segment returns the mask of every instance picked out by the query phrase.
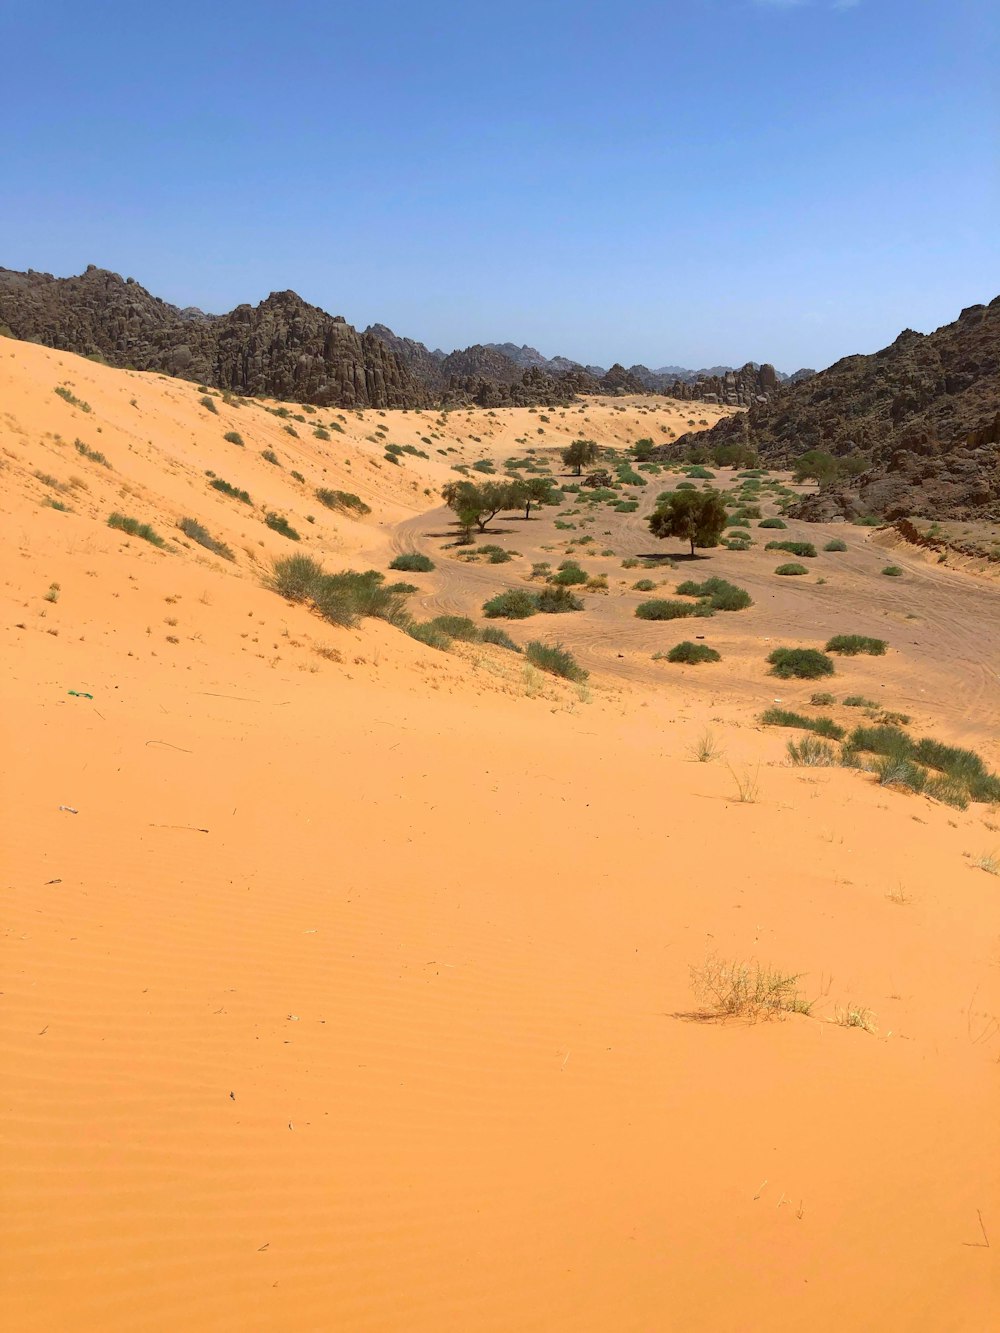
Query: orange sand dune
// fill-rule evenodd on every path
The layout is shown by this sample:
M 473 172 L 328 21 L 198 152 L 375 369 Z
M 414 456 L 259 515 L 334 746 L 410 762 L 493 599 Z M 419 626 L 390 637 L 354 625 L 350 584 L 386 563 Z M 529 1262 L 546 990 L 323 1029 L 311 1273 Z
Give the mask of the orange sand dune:
M 16 1330 L 710 1330 L 987 1330 L 1000 1318 L 1000 1171 L 996 1142 L 1000 1062 L 1000 881 L 975 863 L 1000 845 L 1000 814 L 980 804 L 963 811 L 882 788 L 858 772 L 787 767 L 784 732 L 759 728 L 755 714 L 778 693 L 798 707 L 809 688 L 763 674 L 764 636 L 791 632 L 790 589 L 772 604 L 758 549 L 744 568 L 757 604 L 742 624 L 715 626 L 728 646 L 720 677 L 654 664 L 616 583 L 570 625 L 510 627 L 518 635 L 576 636 L 593 672 L 588 690 L 525 675 L 522 658 L 483 645 L 437 654 L 381 622 L 339 631 L 260 586 L 270 558 L 292 548 L 260 521 L 264 502 L 302 529 L 302 547 L 328 564 L 387 565 L 392 549 L 426 544 L 451 454 L 389 467 L 356 418 L 329 444 L 255 406 L 199 408 L 196 386 L 114 371 L 40 348 L 0 341 L 0 490 L 4 653 L 3 1207 L 0 1318 Z M 962 635 L 961 689 L 895 629 L 905 618 L 895 584 L 872 606 L 864 534 L 849 528 L 848 566 L 830 578 L 843 612 L 894 627 L 889 658 L 844 665 L 838 690 L 892 682 L 885 703 L 918 697 L 920 731 L 974 739 L 996 765 L 996 701 L 984 647 L 996 631 L 992 585 L 900 555 L 920 632 Z M 759 959 L 800 974 L 813 1012 L 757 1024 L 704 1022 L 688 974 L 710 956 Z M 455 566 L 446 553 L 417 602 L 473 610 L 484 574 L 495 588 L 524 579 L 524 566 Z M 355 490 L 373 511 L 360 521 L 310 503 L 311 487 Z M 477 417 L 485 456 L 506 457 L 525 422 Z M 163 551 L 105 526 L 112 507 L 153 524 L 172 544 Z M 173 525 L 190 514 L 233 548 L 232 563 L 184 541 Z M 808 586 L 801 642 L 826 634 L 828 586 Z M 601 410 L 620 443 L 648 433 L 646 410 Z M 207 488 L 206 468 L 251 492 L 253 511 Z M 870 1009 L 872 1032 L 833 1021 L 848 1005 Z M 407 414 L 389 414 L 390 438 L 417 443 Z M 722 753 L 702 764 L 690 752 L 707 728 Z M 740 803 L 735 778 L 756 775 L 759 799 Z M 534 555 L 526 526 L 496 539 Z M 107 455 L 110 470 L 75 452 L 75 437 Z M 67 379 L 89 414 L 53 395 Z

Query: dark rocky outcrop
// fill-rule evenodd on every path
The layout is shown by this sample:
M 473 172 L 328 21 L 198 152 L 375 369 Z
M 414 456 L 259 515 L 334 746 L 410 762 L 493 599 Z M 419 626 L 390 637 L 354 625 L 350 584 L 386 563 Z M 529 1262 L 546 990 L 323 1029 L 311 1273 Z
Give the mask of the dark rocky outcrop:
M 689 445 L 708 448 L 722 444 L 749 443 L 767 464 L 789 464 L 811 449 L 868 464 L 850 481 L 831 484 L 802 503 L 798 512 L 809 519 L 874 514 L 894 518 L 909 514 L 959 518 L 1000 518 L 1000 296 L 988 304 L 964 309 L 958 320 L 925 336 L 907 329 L 891 345 L 871 355 L 852 355 L 801 382 L 779 385 L 744 414 L 722 420 L 708 432 L 681 437 L 667 452 Z

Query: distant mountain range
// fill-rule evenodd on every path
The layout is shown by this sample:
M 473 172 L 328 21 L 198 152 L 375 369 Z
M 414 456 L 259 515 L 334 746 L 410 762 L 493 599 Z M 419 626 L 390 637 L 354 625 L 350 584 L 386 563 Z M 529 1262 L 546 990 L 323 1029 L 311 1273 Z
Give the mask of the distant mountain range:
M 196 308 L 179 308 L 155 297 L 134 280 L 90 265 L 82 275 L 62 279 L 31 270 L 25 273 L 0 268 L 0 326 L 13 336 L 103 359 L 112 365 L 159 371 L 234 392 L 347 407 L 420 407 L 466 401 L 488 406 L 548 404 L 582 393 L 657 393 L 749 407 L 788 379 L 766 364 L 695 371 L 673 366 L 652 370 L 643 366 L 584 366 L 560 356 L 548 358 L 534 348 L 508 343 L 476 345 L 445 354 L 377 323 L 360 333 L 343 319 L 306 303 L 294 291 L 275 292 L 257 306 L 241 305 L 224 315 L 209 315 Z M 813 373 L 800 370 L 792 380 Z

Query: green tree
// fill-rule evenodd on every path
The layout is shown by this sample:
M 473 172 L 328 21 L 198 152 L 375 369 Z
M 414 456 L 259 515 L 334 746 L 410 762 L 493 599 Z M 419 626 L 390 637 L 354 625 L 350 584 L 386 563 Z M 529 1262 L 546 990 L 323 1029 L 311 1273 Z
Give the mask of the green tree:
M 704 548 L 716 546 L 727 519 L 727 513 L 721 494 L 710 489 L 703 491 L 676 491 L 667 496 L 648 519 L 650 530 L 657 538 L 676 537 L 690 542 L 691 554 L 694 555 L 696 546 Z
M 565 466 L 573 468 L 577 476 L 581 475 L 582 467 L 590 465 L 598 459 L 598 447 L 595 441 L 583 439 L 574 440 L 562 453 L 562 460 Z
M 553 489 L 551 483 L 548 479 L 539 477 L 528 478 L 511 484 L 518 491 L 519 503 L 524 505 L 525 519 L 529 518 L 532 505 L 539 507 L 553 502 Z
M 651 458 L 655 444 L 651 438 L 646 437 L 635 441 L 632 447 L 632 452 L 635 459 L 639 462 L 647 461 Z
M 822 450 L 812 449 L 800 456 L 793 465 L 793 477 L 796 482 L 801 482 L 807 479 L 815 479 L 821 486 L 831 482 L 838 476 L 838 461 L 829 453 Z
M 480 485 L 463 480 L 447 483 L 442 490 L 442 497 L 456 515 L 461 526 L 470 533 L 473 526 L 477 526 L 480 532 L 485 532 L 489 523 L 499 512 L 520 507 L 523 502 L 519 489 L 521 482 L 497 481 L 488 481 Z

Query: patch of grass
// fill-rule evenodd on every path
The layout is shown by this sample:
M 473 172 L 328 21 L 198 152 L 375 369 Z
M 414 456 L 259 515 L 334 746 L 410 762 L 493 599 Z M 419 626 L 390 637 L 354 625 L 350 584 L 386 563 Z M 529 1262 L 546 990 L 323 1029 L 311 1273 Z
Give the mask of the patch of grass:
M 843 701 L 844 706 L 851 707 L 877 707 L 875 701 L 870 700 L 863 696 L 857 695 L 851 695 L 845 697 Z
M 235 431 L 227 431 L 223 437 L 225 441 L 241 447 L 244 447 L 244 442 L 240 434 Z
M 210 486 L 220 492 L 238 500 L 248 505 L 252 503 L 251 498 L 248 493 L 244 490 L 234 487 L 226 481 L 220 478 L 215 478 L 210 482 Z
M 305 483 L 305 476 L 296 470 L 292 470 L 290 474 L 293 479 L 301 483 Z
M 698 762 L 706 763 L 720 757 L 724 752 L 711 730 L 706 730 L 699 738 L 695 745 L 689 748 L 689 755 Z
M 837 1025 L 845 1027 L 858 1028 L 873 1034 L 876 1030 L 876 1015 L 868 1008 L 849 1003 L 845 1007 L 835 1007 L 835 1021 Z
M 276 559 L 267 585 L 289 601 L 310 602 L 320 615 L 332 623 L 347 627 L 355 625 L 361 617 L 379 618 L 401 627 L 409 625 L 409 619 L 403 599 L 383 586 L 383 574 L 374 570 L 359 572 L 351 570 L 335 574 L 326 574 L 317 561 L 308 556 L 297 555 Z
M 729 770 L 736 785 L 737 793 L 737 799 L 739 803 L 756 803 L 759 797 L 759 763 L 753 773 L 749 768 L 745 768 L 742 773 L 738 773 L 730 767 Z
M 827 717 L 810 718 L 784 709 L 772 707 L 761 714 L 760 721 L 765 725 L 800 728 L 832 740 L 842 740 L 846 730 Z
M 301 540 L 300 534 L 291 526 L 286 518 L 273 512 L 268 512 L 264 520 L 266 527 L 284 536 L 290 540 L 297 541 Z
M 103 453 L 97 450 L 92 449 L 79 439 L 74 440 L 74 447 L 79 454 L 89 460 L 111 470 L 112 465 Z
M 898 577 L 902 576 L 904 571 L 901 567 L 894 565 L 890 565 L 883 568 L 881 572 L 883 576 L 894 577 Z
M 192 518 L 182 518 L 178 524 L 179 529 L 189 538 L 218 556 L 230 561 L 235 561 L 235 556 L 231 549 L 226 544 L 216 540 L 210 534 L 202 525 Z
M 371 513 L 370 507 L 360 499 L 357 495 L 339 490 L 320 488 L 315 491 L 315 496 L 326 508 L 349 510 L 363 516 Z
M 524 619 L 537 613 L 538 609 L 535 597 L 530 592 L 514 589 L 497 594 L 483 604 L 483 613 L 488 618 Z
M 583 601 L 572 593 L 568 588 L 561 586 L 547 586 L 535 595 L 536 608 L 541 613 L 556 614 L 582 610 L 584 606 Z
M 824 741 L 807 736 L 799 742 L 789 741 L 786 748 L 792 766 L 825 767 L 836 765 L 837 757 L 832 747 Z
M 702 616 L 713 615 L 712 608 L 703 603 L 694 604 L 666 599 L 653 599 L 639 603 L 635 610 L 636 617 L 646 620 L 657 621 L 664 621 L 696 615 Z
M 477 550 L 478 555 L 487 557 L 488 563 L 493 564 L 499 564 L 511 562 L 513 558 L 512 553 L 495 544 L 486 544 L 478 547 Z
M 435 626 L 434 622 L 427 622 L 419 623 L 415 622 L 406 626 L 406 632 L 409 636 L 425 645 L 441 651 L 447 651 L 451 648 L 453 640 L 445 631 Z
M 814 706 L 824 707 L 825 706 L 832 706 L 835 702 L 834 696 L 828 692 L 817 692 L 810 695 L 810 704 Z
M 765 546 L 765 551 L 780 550 L 800 557 L 813 558 L 818 555 L 815 547 L 811 542 L 786 540 L 769 542 Z
M 856 634 L 843 634 L 832 637 L 827 643 L 824 650 L 828 653 L 832 652 L 852 657 L 861 654 L 880 656 L 886 654 L 887 644 L 884 640 Z
M 641 579 L 632 585 L 634 591 L 647 592 L 654 591 L 656 587 L 655 582 L 649 579 Z
M 386 586 L 386 590 L 391 593 L 410 595 L 418 590 L 417 586 L 406 582 L 397 582 Z
M 824 552 L 830 553 L 839 552 L 844 552 L 848 549 L 846 544 L 842 539 L 836 538 L 826 543 L 823 548 Z
M 711 954 L 702 965 L 690 969 L 691 985 L 697 998 L 709 1007 L 711 1014 L 724 1019 L 732 1017 L 752 1021 L 777 1018 L 786 1013 L 809 1014 L 812 1005 L 800 993 L 799 984 L 804 974 L 788 974 L 754 960 L 730 961 Z
M 199 403 L 207 410 L 214 414 L 217 414 L 217 407 L 213 398 L 206 395 L 199 398 Z
M 422 573 L 432 571 L 435 567 L 433 560 L 423 553 L 402 553 L 396 556 L 389 565 L 389 569 L 403 572 L 418 572 Z
M 86 413 L 90 413 L 92 409 L 88 403 L 78 398 L 67 386 L 60 385 L 55 388 L 54 392 L 72 406 Z
M 57 500 L 50 496 L 45 496 L 41 502 L 42 506 L 51 508 L 61 512 L 72 512 L 71 508 L 61 501 Z
M 767 659 L 772 668 L 772 674 L 783 679 L 813 679 L 834 674 L 835 669 L 832 660 L 824 654 L 814 649 L 799 649 L 779 648 L 772 651 Z
M 522 649 L 502 628 L 495 626 L 485 626 L 480 633 L 481 642 L 504 648 L 519 654 L 522 653 Z
M 479 637 L 479 632 L 474 621 L 467 617 L 446 614 L 437 617 L 429 622 L 430 626 L 446 635 L 450 638 L 468 642 L 476 641 Z
M 266 449 L 261 452 L 261 457 L 266 461 L 275 466 L 281 467 L 282 465 L 278 457 L 274 451 L 270 449 Z
M 688 641 L 683 641 L 674 646 L 666 655 L 666 660 L 671 663 L 696 664 L 721 661 L 721 654 L 709 646 Z
M 793 562 L 787 562 L 775 568 L 775 574 L 781 576 L 799 576 L 806 575 L 808 571 L 803 565 Z
M 127 535 L 139 537 L 157 547 L 162 548 L 166 546 L 165 540 L 147 523 L 140 523 L 137 519 L 114 512 L 109 516 L 107 523 L 109 527 L 125 532 Z
M 589 673 L 577 663 L 572 654 L 561 645 L 547 645 L 539 641 L 530 641 L 525 649 L 525 655 L 531 664 L 543 671 L 577 683 L 582 683 L 588 679 Z
M 984 853 L 975 859 L 973 863 L 975 867 L 981 869 L 994 876 L 1000 876 L 1000 857 L 995 853 Z
M 677 588 L 678 595 L 694 597 L 707 602 L 713 610 L 734 611 L 745 609 L 753 604 L 752 599 L 746 590 L 717 577 L 713 577 L 699 584 L 690 580 L 681 583 Z

